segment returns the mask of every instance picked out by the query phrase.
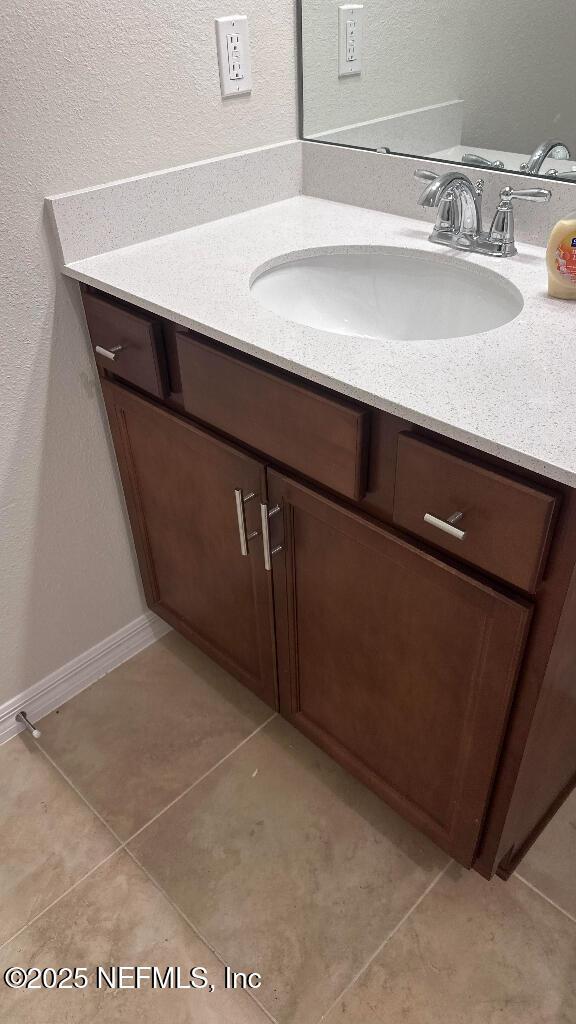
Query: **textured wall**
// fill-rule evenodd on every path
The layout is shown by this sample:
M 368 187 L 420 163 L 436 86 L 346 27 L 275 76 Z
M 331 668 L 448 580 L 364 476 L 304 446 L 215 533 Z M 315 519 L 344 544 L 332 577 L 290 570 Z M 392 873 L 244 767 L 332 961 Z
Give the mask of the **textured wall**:
M 1 360 L 0 449 L 1 704 L 139 615 L 143 605 L 98 392 L 75 285 L 60 278 L 55 270 L 43 210 L 43 196 L 295 136 L 294 0 L 243 0 L 240 10 L 251 18 L 254 88 L 252 96 L 221 103 L 215 52 L 213 17 L 238 12 L 234 5 L 211 5 L 201 0 L 15 0 L 0 11 L 0 159 L 3 194 L 0 215 Z
M 304 25 L 305 123 L 307 135 L 403 111 L 456 99 L 464 100 L 464 144 L 524 152 L 532 151 L 540 140 L 559 134 L 576 147 L 576 125 L 572 71 L 576 26 L 575 0 L 555 0 L 553 5 L 530 0 L 364 0 L 364 63 L 362 76 L 338 79 L 337 10 L 340 0 L 302 0 Z

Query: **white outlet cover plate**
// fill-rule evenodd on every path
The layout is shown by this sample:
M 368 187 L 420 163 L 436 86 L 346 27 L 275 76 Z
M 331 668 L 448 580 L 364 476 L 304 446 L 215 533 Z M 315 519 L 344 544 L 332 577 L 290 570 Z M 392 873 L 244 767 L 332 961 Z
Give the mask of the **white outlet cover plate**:
M 224 98 L 252 92 L 252 83 L 250 45 L 248 23 L 248 18 L 244 15 L 215 18 L 217 49 L 220 75 L 221 93 Z
M 364 4 L 351 4 L 339 4 L 338 11 L 338 71 L 339 77 L 346 77 L 354 75 L 360 75 L 362 70 L 362 39 Z M 353 59 L 349 59 L 348 47 L 350 43 L 348 23 L 354 23 L 354 34 L 353 49 L 354 55 Z

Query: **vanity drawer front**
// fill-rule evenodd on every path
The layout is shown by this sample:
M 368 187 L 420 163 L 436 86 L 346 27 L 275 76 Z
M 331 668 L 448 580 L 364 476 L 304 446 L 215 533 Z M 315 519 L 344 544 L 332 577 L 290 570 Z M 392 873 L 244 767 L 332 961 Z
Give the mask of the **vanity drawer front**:
M 313 387 L 308 387 L 242 358 L 224 352 L 213 344 L 183 332 L 178 332 L 178 350 L 184 407 L 191 415 L 288 467 L 351 499 L 358 500 L 364 495 L 368 418 L 368 411 L 354 402 L 326 395 Z
M 412 435 L 400 434 L 398 441 L 396 481 L 394 501 L 394 522 L 429 542 L 474 565 L 528 592 L 535 591 L 542 572 L 550 538 L 556 500 L 555 495 L 501 473 L 467 460 Z
M 91 339 L 98 365 L 146 392 L 164 399 L 168 394 L 167 380 L 160 322 L 153 315 L 129 310 L 106 299 L 88 292 L 83 292 L 83 302 Z

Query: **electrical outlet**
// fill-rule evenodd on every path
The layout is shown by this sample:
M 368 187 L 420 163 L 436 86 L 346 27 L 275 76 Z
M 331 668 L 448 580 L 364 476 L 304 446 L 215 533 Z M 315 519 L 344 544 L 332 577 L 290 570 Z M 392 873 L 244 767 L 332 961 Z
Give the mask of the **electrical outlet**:
M 338 9 L 338 29 L 339 77 L 343 77 L 361 74 L 362 27 L 364 4 L 341 4 Z
M 247 16 L 239 15 L 219 18 L 215 19 L 217 47 L 222 97 L 228 97 L 252 92 L 250 48 Z

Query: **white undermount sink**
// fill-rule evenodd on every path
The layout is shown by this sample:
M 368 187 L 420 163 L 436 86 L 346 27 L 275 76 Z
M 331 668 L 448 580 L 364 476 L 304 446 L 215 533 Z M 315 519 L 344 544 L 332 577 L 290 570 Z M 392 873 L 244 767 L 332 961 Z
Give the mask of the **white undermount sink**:
M 523 296 L 514 285 L 494 271 L 441 253 L 435 254 L 395 247 L 348 247 L 337 250 L 310 250 L 281 257 L 258 269 L 251 277 L 252 294 L 267 308 L 288 320 L 338 334 L 390 340 L 411 340 L 461 337 L 480 333 L 502 326 L 515 318 L 523 308 Z

